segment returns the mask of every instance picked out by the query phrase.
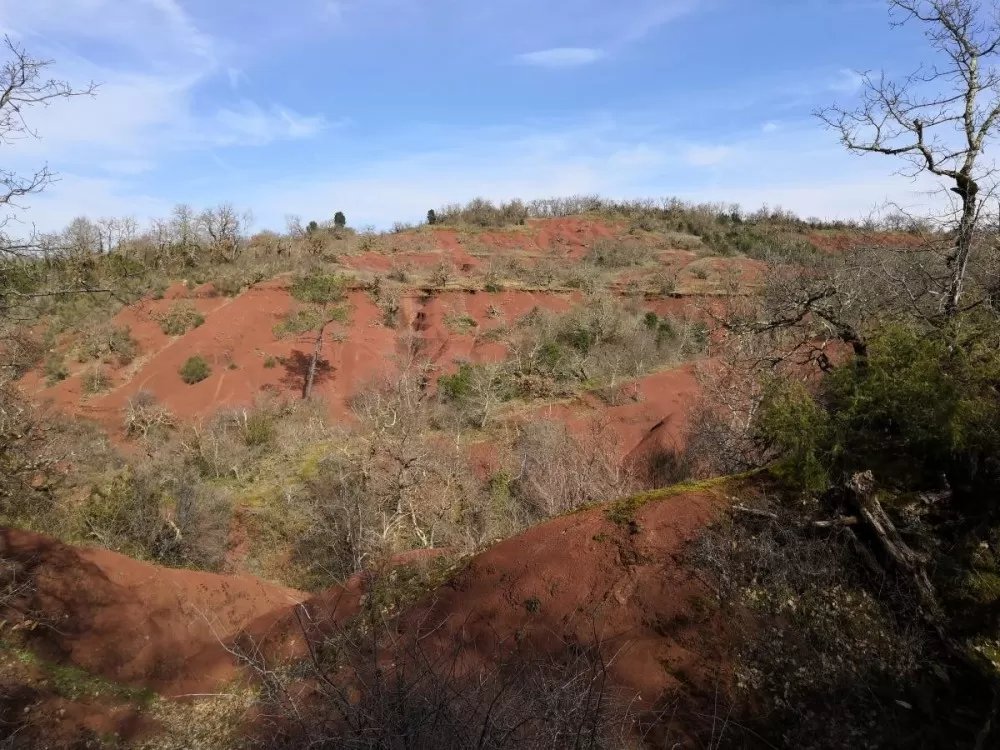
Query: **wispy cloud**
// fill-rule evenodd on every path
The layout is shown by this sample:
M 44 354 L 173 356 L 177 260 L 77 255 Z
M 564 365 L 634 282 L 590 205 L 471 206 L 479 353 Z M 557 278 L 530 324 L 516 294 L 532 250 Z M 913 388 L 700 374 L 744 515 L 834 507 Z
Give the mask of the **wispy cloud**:
M 826 86 L 827 90 L 839 93 L 853 93 L 861 87 L 863 80 L 862 75 L 856 71 L 844 68 L 838 71 L 837 74 L 829 79 Z
M 0 26 L 20 36 L 34 56 L 52 56 L 59 60 L 55 73 L 78 84 L 94 79 L 101 84 L 96 98 L 62 102 L 28 112 L 32 127 L 44 136 L 43 140 L 22 142 L 10 157 L 17 161 L 48 160 L 61 170 L 81 165 L 121 173 L 121 165 L 142 164 L 147 168 L 179 151 L 230 146 L 262 146 L 275 141 L 308 138 L 319 134 L 328 124 L 322 116 L 301 114 L 276 102 L 262 105 L 244 97 L 227 103 L 224 89 L 209 101 L 199 100 L 200 87 L 227 80 L 232 91 L 248 80 L 242 70 L 224 59 L 229 43 L 204 33 L 176 0 L 34 0 L 30 3 L 0 0 Z
M 329 125 L 324 116 L 304 116 L 284 107 L 273 105 L 266 109 L 250 101 L 244 101 L 235 109 L 219 109 L 214 116 L 214 129 L 202 127 L 193 133 L 194 140 L 208 142 L 218 146 L 236 145 L 249 146 L 261 146 L 279 140 L 309 138 L 317 135 Z
M 718 165 L 724 162 L 731 157 L 734 151 L 732 147 L 723 145 L 710 146 L 696 145 L 687 148 L 684 153 L 683 158 L 686 163 L 692 166 L 702 167 Z
M 661 27 L 692 12 L 699 7 L 699 0 L 674 0 L 670 2 L 662 2 L 650 7 L 641 9 L 631 17 L 624 31 L 616 39 L 616 45 L 625 45 L 639 41 Z M 702 1 L 701 5 L 708 4 Z
M 584 66 L 600 61 L 607 55 L 602 49 L 582 47 L 562 47 L 521 54 L 516 57 L 517 61 L 523 64 L 546 68 L 568 68 Z

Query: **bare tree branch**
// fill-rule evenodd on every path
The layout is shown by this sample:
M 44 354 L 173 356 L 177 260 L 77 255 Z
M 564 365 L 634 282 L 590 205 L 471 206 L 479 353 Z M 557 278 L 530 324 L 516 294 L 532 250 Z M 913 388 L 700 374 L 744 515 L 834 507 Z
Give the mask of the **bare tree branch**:
M 949 188 L 962 200 L 954 227 L 954 248 L 951 255 L 950 274 L 941 307 L 948 318 L 957 314 L 970 259 L 976 240 L 977 225 L 987 197 L 996 189 L 996 165 L 984 156 L 990 141 L 995 136 L 1000 115 L 1000 74 L 993 59 L 1000 53 L 1000 9 L 994 1 L 985 13 L 976 0 L 889 0 L 894 26 L 914 22 L 924 25 L 924 32 L 932 50 L 947 61 L 941 68 L 936 64 L 922 68 L 899 81 L 889 80 L 883 72 L 877 78 L 868 73 L 862 74 L 860 103 L 852 110 L 834 106 L 817 111 L 816 115 L 840 136 L 841 143 L 852 153 L 873 153 L 904 158 L 912 168 L 911 177 L 925 172 L 954 184 Z

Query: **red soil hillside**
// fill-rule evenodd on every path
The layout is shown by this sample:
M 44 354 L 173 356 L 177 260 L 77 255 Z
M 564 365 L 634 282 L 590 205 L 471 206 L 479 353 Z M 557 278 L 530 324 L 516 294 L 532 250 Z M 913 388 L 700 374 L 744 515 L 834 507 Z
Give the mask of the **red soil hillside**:
M 584 510 L 543 523 L 474 557 L 459 574 L 397 617 L 391 626 L 398 654 L 412 655 L 414 647 L 431 663 L 442 657 L 445 663 L 459 665 L 459 674 L 473 674 L 496 665 L 514 651 L 559 657 L 570 647 L 599 647 L 614 683 L 636 698 L 635 708 L 641 713 L 655 710 L 676 693 L 698 701 L 720 679 L 726 685 L 727 624 L 717 618 L 709 590 L 683 563 L 686 547 L 725 503 L 725 483 L 708 484 L 701 489 L 674 489 Z M 345 588 L 335 587 L 286 612 L 263 617 L 239 638 L 275 663 L 309 656 L 303 633 L 317 646 L 357 611 L 365 581 L 356 578 Z
M 650 493 L 647 501 L 625 502 L 574 513 L 540 525 L 499 544 L 473 559 L 462 573 L 400 619 L 399 630 L 421 640 L 422 647 L 429 650 L 461 649 L 468 670 L 526 644 L 544 653 L 559 654 L 570 644 L 600 645 L 615 683 L 638 692 L 641 710 L 651 709 L 666 693 L 686 683 L 704 684 L 720 667 L 726 639 L 720 639 L 721 625 L 710 615 L 709 590 L 678 562 L 686 546 L 717 511 L 723 495 L 710 491 Z
M 717 626 L 695 615 L 708 591 L 676 562 L 685 545 L 714 514 L 723 495 L 716 489 L 698 491 L 671 490 L 569 514 L 535 527 L 474 557 L 459 575 L 400 617 L 398 630 L 415 635 L 435 631 L 424 647 L 444 649 L 458 643 L 471 661 L 496 658 L 518 638 L 542 650 L 555 649 L 569 641 L 590 642 L 595 638 L 616 654 L 611 667 L 617 682 L 639 691 L 648 706 L 667 690 L 711 667 L 718 646 L 711 643 Z M 35 621 L 28 643 L 43 655 L 126 684 L 151 687 L 168 696 L 212 690 L 236 675 L 236 661 L 226 648 L 234 642 L 253 642 L 273 659 L 306 656 L 301 624 L 308 623 L 313 638 L 329 632 L 357 612 L 368 580 L 361 576 L 313 597 L 248 576 L 225 576 L 159 567 L 99 549 L 74 547 L 37 534 L 6 530 L 0 532 L 0 556 L 15 566 L 26 592 L 3 613 L 9 622 Z M 419 565 L 440 551 L 418 551 L 395 558 L 393 565 Z
M 455 370 L 460 362 L 494 362 L 506 356 L 505 347 L 484 333 L 512 323 L 535 307 L 562 313 L 583 299 L 579 291 L 515 288 L 494 292 L 482 291 L 481 259 L 508 256 L 529 265 L 543 258 L 575 263 L 595 241 L 620 235 L 621 228 L 585 219 L 561 219 L 536 222 L 507 231 L 463 236 L 451 230 L 389 236 L 395 244 L 391 253 L 370 251 L 342 257 L 342 264 L 361 281 L 394 266 L 405 266 L 419 274 L 445 258 L 457 272 L 450 289 L 422 290 L 417 281 L 402 288 L 396 326 L 386 326 L 384 313 L 361 288 L 349 293 L 350 322 L 329 326 L 315 389 L 335 419 L 350 419 L 349 400 L 363 385 L 391 373 L 395 362 L 418 341 L 421 357 L 431 360 L 440 375 Z M 38 368 L 21 380 L 21 388 L 36 402 L 51 402 L 57 409 L 95 418 L 114 436 L 121 434 L 124 408 L 139 392 L 148 392 L 181 420 L 206 419 L 222 409 L 251 406 L 262 394 L 300 397 L 314 341 L 312 332 L 281 339 L 273 330 L 288 314 L 302 306 L 289 296 L 289 276 L 261 282 L 234 298 L 216 296 L 211 283 L 192 290 L 175 283 L 160 300 L 146 299 L 121 311 L 112 323 L 128 327 L 138 346 L 138 357 L 127 366 L 103 363 L 109 389 L 93 394 L 84 393 L 84 378 L 94 365 L 73 361 L 73 340 L 59 342 L 58 350 L 65 354 L 70 376 L 51 385 Z M 682 424 L 683 403 L 696 389 L 690 370 L 650 375 L 629 388 L 633 400 L 611 408 L 586 395 L 577 402 L 539 409 L 544 418 L 566 421 L 575 430 L 584 428 L 596 417 L 612 424 L 620 440 L 619 454 L 629 454 L 656 424 L 670 423 L 666 442 L 674 441 Z M 701 258 L 692 251 L 662 249 L 658 257 L 663 266 L 678 270 L 698 266 L 702 271 L 683 282 L 690 287 L 713 286 L 738 265 L 748 278 L 756 276 L 758 263 L 739 259 Z M 702 317 L 705 306 L 718 307 L 718 300 L 698 294 L 648 298 L 642 306 L 663 315 Z M 167 336 L 159 322 L 179 301 L 195 306 L 206 322 L 180 336 Z M 189 357 L 204 356 L 213 370 L 208 378 L 193 385 L 184 384 L 178 371 Z M 631 271 L 615 282 L 623 292 Z
M 0 529 L 0 557 L 5 561 L 7 574 L 23 584 L 22 595 L 14 599 L 3 614 L 8 623 L 30 625 L 29 642 L 43 657 L 68 662 L 87 671 L 125 684 L 148 687 L 173 695 L 177 685 L 212 686 L 232 675 L 232 659 L 221 645 L 231 635 L 264 614 L 302 601 L 307 595 L 248 576 L 226 576 L 154 566 L 102 549 L 74 547 L 34 533 Z

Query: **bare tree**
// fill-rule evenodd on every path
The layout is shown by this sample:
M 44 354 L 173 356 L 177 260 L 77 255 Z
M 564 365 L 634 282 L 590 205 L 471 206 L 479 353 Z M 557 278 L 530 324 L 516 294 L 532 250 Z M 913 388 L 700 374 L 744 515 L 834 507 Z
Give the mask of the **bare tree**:
M 11 146 L 23 139 L 37 137 L 37 133 L 28 125 L 27 112 L 34 107 L 44 107 L 59 99 L 94 94 L 97 86 L 92 83 L 79 90 L 67 82 L 43 77 L 51 61 L 34 59 L 19 45 L 5 35 L 3 40 L 3 51 L 7 60 L 0 66 L 0 146 Z M 16 211 L 22 209 L 21 199 L 40 192 L 56 179 L 46 164 L 30 174 L 19 174 L 13 170 L 0 168 L 0 262 L 11 263 L 36 260 L 44 253 L 46 240 L 30 231 L 25 238 L 12 237 L 6 229 L 16 217 Z M 4 282 L 0 287 L 0 315 L 6 318 L 25 317 L 16 311 L 25 303 L 37 297 L 96 291 L 90 288 L 27 290 Z
M 26 138 L 37 137 L 37 133 L 30 127 L 26 118 L 27 111 L 36 106 L 47 106 L 57 99 L 95 94 L 96 85 L 92 83 L 81 89 L 76 89 L 67 82 L 44 77 L 52 61 L 34 59 L 19 45 L 6 35 L 2 44 L 8 60 L 0 67 L 0 144 L 8 146 Z M 14 218 L 9 209 L 18 209 L 20 199 L 39 192 L 54 181 L 55 177 L 46 164 L 29 175 L 18 174 L 11 170 L 0 168 L 0 207 L 7 210 L 0 218 L 1 231 Z M 14 240 L 0 231 L 0 254 L 7 257 L 25 255 L 33 250 L 32 242 Z
M 234 262 L 239 256 L 243 247 L 243 237 L 246 226 L 250 224 L 250 215 L 240 215 L 231 204 L 223 203 L 216 208 L 203 211 L 198 218 L 201 229 L 208 235 L 212 247 L 224 262 Z
M 841 141 L 850 152 L 898 156 L 908 163 L 901 171 L 912 178 L 924 172 L 942 179 L 961 200 L 954 225 L 954 244 L 948 257 L 949 271 L 943 285 L 943 312 L 950 317 L 957 313 L 970 258 L 975 245 L 977 225 L 987 199 L 996 191 L 996 164 L 984 156 L 988 146 L 996 135 L 1000 111 L 1000 72 L 993 63 L 1000 51 L 1000 5 L 991 0 L 987 12 L 977 0 L 889 0 L 890 13 L 896 26 L 915 21 L 924 25 L 924 33 L 937 59 L 899 81 L 891 80 L 884 74 L 863 74 L 861 102 L 854 110 L 835 106 L 817 111 L 817 115 L 840 135 Z
M 203 243 L 197 216 L 189 205 L 179 204 L 173 208 L 170 224 L 173 245 L 175 249 L 179 251 L 183 257 L 185 265 L 192 267 L 198 263 L 198 254 Z

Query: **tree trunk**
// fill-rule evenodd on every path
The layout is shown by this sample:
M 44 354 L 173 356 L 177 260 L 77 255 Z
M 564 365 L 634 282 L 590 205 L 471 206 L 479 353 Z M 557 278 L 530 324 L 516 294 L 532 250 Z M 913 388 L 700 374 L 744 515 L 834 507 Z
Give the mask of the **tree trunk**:
M 308 372 L 303 391 L 303 399 L 309 399 L 312 393 L 316 371 L 322 348 L 323 337 L 327 323 L 325 321 L 319 328 L 315 342 Z
M 944 305 L 944 313 L 949 318 L 956 314 L 963 289 L 968 262 L 974 240 L 978 206 L 978 184 L 967 178 L 960 178 L 957 187 L 952 190 L 962 197 L 962 215 L 956 239 L 956 250 L 950 261 L 952 268 L 952 275 Z
M 907 545 L 875 496 L 874 479 L 870 470 L 853 476 L 848 484 L 851 501 L 863 526 L 876 538 L 883 553 L 910 582 L 916 595 L 921 609 L 928 620 L 944 639 L 943 616 L 934 587 L 927 574 L 923 560 Z

